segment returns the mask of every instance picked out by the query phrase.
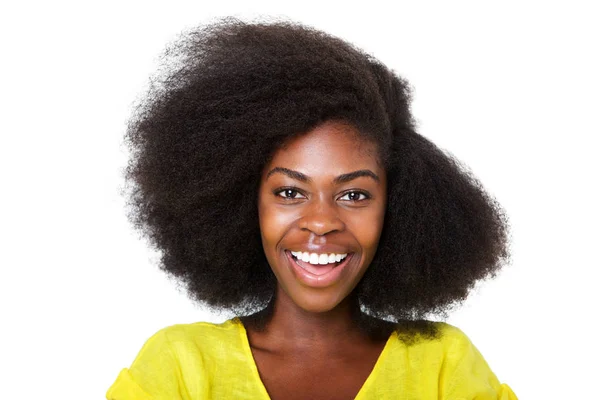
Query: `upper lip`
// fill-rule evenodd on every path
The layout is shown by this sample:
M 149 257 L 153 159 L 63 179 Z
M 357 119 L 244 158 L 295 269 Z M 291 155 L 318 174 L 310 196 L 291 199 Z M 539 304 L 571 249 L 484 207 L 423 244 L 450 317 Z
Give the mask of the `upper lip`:
M 325 254 L 348 254 L 352 252 L 347 249 L 341 246 L 335 245 L 309 246 L 304 245 L 300 246 L 295 246 L 285 249 L 287 250 L 296 252 L 298 251 L 310 253 Z

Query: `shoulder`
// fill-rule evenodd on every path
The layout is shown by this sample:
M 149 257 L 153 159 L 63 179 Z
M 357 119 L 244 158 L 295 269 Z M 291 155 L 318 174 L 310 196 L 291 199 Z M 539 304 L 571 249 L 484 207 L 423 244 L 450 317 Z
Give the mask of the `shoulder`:
M 205 359 L 216 348 L 223 348 L 224 344 L 238 341 L 240 328 L 233 319 L 220 323 L 201 322 L 182 324 L 176 324 L 165 327 L 152 334 L 144 343 L 132 366 L 158 363 L 163 364 L 169 363 L 178 364 L 183 360 L 189 360 L 193 358 Z
M 444 398 L 476 398 L 495 399 L 499 398 L 513 400 L 517 400 L 516 396 L 509 386 L 501 382 L 492 370 L 485 358 L 467 335 L 457 327 L 444 322 L 438 322 L 441 333 L 440 342 L 443 349 L 443 366 L 440 370 L 439 380 L 441 391 L 445 394 Z
M 448 323 L 444 322 L 434 322 L 440 331 L 440 339 L 439 339 L 445 348 L 451 349 L 455 350 L 466 349 L 474 345 L 473 344 L 467 334 L 457 327 Z
M 240 334 L 240 327 L 237 318 L 234 318 L 221 323 L 200 322 L 181 324 L 176 324 L 165 327 L 161 329 L 153 335 L 151 339 L 155 338 L 160 341 L 173 345 L 180 343 L 193 342 L 199 342 L 217 340 L 224 340 L 228 338 L 237 338 Z
M 445 358 L 448 365 L 460 369 L 460 365 L 479 369 L 487 373 L 491 373 L 489 366 L 483 356 L 473 342 L 465 332 L 459 328 L 450 324 L 443 322 L 437 322 L 441 334 L 439 340 L 443 349 Z
M 210 366 L 221 360 L 236 356 L 235 350 L 239 347 L 239 337 L 240 329 L 235 320 L 229 320 L 219 324 L 204 322 L 171 325 L 160 329 L 146 340 L 129 368 L 122 369 L 117 379 L 107 392 L 107 399 L 131 399 L 130 394 L 135 394 L 134 399 L 159 398 L 179 399 L 181 393 L 187 393 L 187 398 L 206 398 L 206 391 L 210 386 L 209 382 L 213 371 Z
M 516 400 L 516 396 L 507 385 L 500 382 L 480 352 L 467 335 L 460 328 L 444 322 L 427 321 L 436 329 L 436 335 L 416 337 L 413 341 L 402 340 L 398 334 L 394 335 L 395 340 L 391 340 L 385 359 L 379 369 L 378 385 L 385 389 L 386 382 L 401 380 L 405 382 L 410 382 L 416 388 L 423 391 L 421 397 L 433 397 L 443 399 L 501 399 Z M 431 388 L 435 388 L 436 392 L 430 394 Z
M 440 349 L 457 348 L 461 348 L 468 347 L 471 343 L 470 339 L 462 330 L 455 326 L 445 322 L 437 321 L 421 320 L 417 321 L 404 322 L 397 324 L 393 335 L 396 339 L 396 341 L 407 347 L 431 347 L 436 347 Z
M 390 351 L 397 362 L 404 359 L 409 360 L 411 365 L 419 365 L 419 371 L 421 363 L 431 366 L 436 366 L 436 370 L 443 374 L 453 374 L 462 365 L 475 361 L 479 367 L 483 367 L 485 362 L 468 336 L 459 328 L 445 322 L 427 321 L 427 331 L 422 330 L 415 334 L 404 333 L 400 330 L 395 332 L 390 341 Z
M 435 336 L 431 337 L 424 337 L 415 341 L 415 347 L 424 349 L 426 352 L 437 353 L 440 358 L 444 360 L 444 364 L 449 367 L 463 359 L 469 355 L 473 355 L 477 350 L 472 341 L 464 331 L 457 327 L 448 323 L 439 321 L 429 321 L 436 332 Z
M 165 352 L 167 348 L 179 347 L 183 345 L 189 345 L 194 344 L 206 348 L 206 344 L 217 341 L 223 341 L 229 338 L 234 339 L 238 337 L 240 328 L 234 319 L 220 323 L 200 322 L 176 324 L 164 327 L 153 334 L 147 339 L 142 347 L 141 352 L 156 351 Z

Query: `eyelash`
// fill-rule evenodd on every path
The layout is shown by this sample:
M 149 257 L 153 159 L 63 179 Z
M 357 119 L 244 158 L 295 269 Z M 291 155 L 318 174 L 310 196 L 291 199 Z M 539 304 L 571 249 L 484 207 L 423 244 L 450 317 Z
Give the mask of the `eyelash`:
M 299 189 L 292 187 L 282 187 L 284 188 L 279 188 L 274 191 L 274 195 L 279 197 L 285 200 L 297 200 L 299 199 L 289 197 L 281 196 L 281 193 L 289 190 L 295 193 L 302 194 L 302 193 Z M 344 200 L 349 201 L 355 203 L 367 200 L 372 197 L 366 192 L 358 190 L 351 190 L 346 192 L 341 196 L 343 197 L 351 193 L 357 193 L 365 197 L 363 199 L 355 200 Z

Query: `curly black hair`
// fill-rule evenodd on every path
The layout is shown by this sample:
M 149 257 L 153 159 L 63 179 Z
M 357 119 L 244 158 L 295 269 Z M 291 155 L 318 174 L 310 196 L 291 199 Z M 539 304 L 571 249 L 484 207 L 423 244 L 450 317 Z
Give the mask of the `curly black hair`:
M 125 172 L 129 211 L 128 218 L 139 232 L 161 253 L 160 268 L 182 283 L 192 299 L 216 311 L 228 311 L 241 316 L 269 308 L 277 283 L 262 250 L 257 207 L 257 194 L 262 169 L 274 152 L 292 136 L 300 135 L 329 120 L 339 120 L 353 124 L 365 139 L 376 143 L 387 174 L 388 204 L 377 254 L 353 294 L 368 317 L 360 323 L 373 325 L 376 320 L 415 322 L 418 331 L 431 333 L 432 325 L 423 324 L 428 313 L 446 315 L 447 311 L 463 300 L 477 281 L 494 276 L 509 259 L 508 220 L 502 208 L 465 166 L 416 132 L 410 109 L 411 92 L 408 83 L 374 57 L 340 39 L 310 27 L 289 21 L 247 22 L 234 18 L 225 18 L 186 32 L 166 49 L 166 72 L 155 77 L 147 94 L 134 111 L 124 139 L 132 154 Z

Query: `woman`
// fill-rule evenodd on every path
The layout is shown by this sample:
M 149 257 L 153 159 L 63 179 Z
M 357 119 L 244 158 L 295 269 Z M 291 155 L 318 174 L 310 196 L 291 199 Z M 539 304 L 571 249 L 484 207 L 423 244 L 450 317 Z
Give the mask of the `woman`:
M 225 19 L 187 34 L 167 52 L 175 57 L 167 77 L 159 78 L 131 121 L 126 138 L 133 155 L 127 170 L 132 222 L 162 253 L 161 268 L 184 283 L 191 298 L 215 310 L 227 310 L 238 316 L 221 324 L 200 323 L 175 325 L 160 330 L 147 341 L 129 369 L 123 369 L 106 395 L 109 400 L 152 399 L 517 399 L 509 387 L 500 383 L 476 348 L 457 327 L 424 319 L 428 313 L 442 314 L 465 297 L 478 280 L 493 276 L 508 259 L 506 218 L 501 208 L 457 162 L 416 132 L 409 108 L 408 84 L 371 56 L 339 39 L 294 23 L 247 23 L 234 19 Z

